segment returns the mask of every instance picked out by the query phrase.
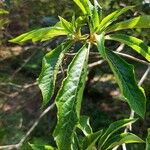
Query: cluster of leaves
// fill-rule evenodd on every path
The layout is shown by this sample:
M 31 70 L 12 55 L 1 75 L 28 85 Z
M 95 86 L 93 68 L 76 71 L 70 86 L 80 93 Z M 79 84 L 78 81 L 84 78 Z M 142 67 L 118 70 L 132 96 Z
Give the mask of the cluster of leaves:
M 106 129 L 93 132 L 90 126 L 88 117 L 80 115 L 81 103 L 87 75 L 88 65 L 88 59 L 91 47 L 95 45 L 101 56 L 107 61 L 115 76 L 119 86 L 125 102 L 127 102 L 132 110 L 141 117 L 144 118 L 146 107 L 146 100 L 144 90 L 138 86 L 135 79 L 133 66 L 129 64 L 112 51 L 105 47 L 105 40 L 111 40 L 123 43 L 129 46 L 136 52 L 142 55 L 148 61 L 150 61 L 150 47 L 146 45 L 143 41 L 135 37 L 124 34 L 117 34 L 112 32 L 128 29 L 139 28 L 139 29 L 146 28 L 150 28 L 150 16 L 146 15 L 132 18 L 118 23 L 114 23 L 120 15 L 133 8 L 133 6 L 129 6 L 111 13 L 105 17 L 102 16 L 102 9 L 96 0 L 92 3 L 88 0 L 73 0 L 78 5 L 82 12 L 82 16 L 78 16 L 73 15 L 71 22 L 61 17 L 59 22 L 55 26 L 38 29 L 25 33 L 14 39 L 10 42 L 23 43 L 31 39 L 33 42 L 49 40 L 57 36 L 66 36 L 66 40 L 53 50 L 49 52 L 44 56 L 42 64 L 42 70 L 38 79 L 38 83 L 43 95 L 43 106 L 45 106 L 53 96 L 55 89 L 55 84 L 58 72 L 66 52 L 68 52 L 72 45 L 80 41 L 83 45 L 78 51 L 69 65 L 67 71 L 66 77 L 63 81 L 55 99 L 55 101 L 57 108 L 57 116 L 58 120 L 53 135 L 56 142 L 57 148 L 54 148 L 50 146 L 44 146 L 43 149 L 50 149 L 71 150 L 69 149 L 81 150 L 97 148 L 103 150 L 111 149 L 118 145 L 125 143 L 142 143 L 144 141 L 134 134 L 128 132 L 124 133 L 118 134 L 118 130 L 136 121 L 136 119 L 125 119 L 114 122 Z M 82 30 L 87 25 L 89 29 L 89 33 L 82 33 Z M 147 150 L 149 146 L 149 136 L 147 139 Z M 83 134 L 79 134 L 78 130 L 82 130 Z M 30 145 L 34 149 L 38 148 L 34 145 Z

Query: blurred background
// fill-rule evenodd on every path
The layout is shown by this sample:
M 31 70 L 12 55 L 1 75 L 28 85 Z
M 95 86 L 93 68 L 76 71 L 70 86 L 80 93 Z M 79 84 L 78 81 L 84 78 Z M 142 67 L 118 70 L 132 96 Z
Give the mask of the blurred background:
M 40 43 L 34 43 L 28 42 L 22 45 L 12 44 L 7 41 L 23 33 L 31 30 L 54 25 L 58 20 L 57 16 L 61 16 L 66 19 L 70 20 L 74 10 L 78 16 L 81 13 L 72 0 L 0 0 L 0 145 L 14 144 L 19 142 L 22 137 L 28 130 L 42 111 L 41 106 L 42 99 L 40 91 L 36 83 L 36 79 L 37 79 L 41 69 L 41 61 L 46 52 L 54 48 L 62 41 L 61 37 L 57 38 L 53 40 Z M 112 73 L 107 64 L 105 62 L 100 65 L 90 67 L 82 105 L 82 114 L 87 115 L 91 117 L 91 124 L 95 131 L 99 129 L 107 127 L 112 122 L 115 120 L 129 117 L 130 111 L 126 103 L 120 101 L 121 97 L 119 93 L 119 90 Z M 134 16 L 143 15 L 150 15 L 150 0 L 98 0 L 103 9 L 103 14 L 104 16 L 115 10 L 131 5 L 136 5 L 135 8 L 119 18 L 119 20 L 123 20 L 128 19 Z M 52 132 L 56 122 L 56 108 L 44 117 L 28 139 L 29 142 L 35 144 L 45 144 L 54 143 L 52 136 Z M 147 128 L 150 127 L 150 102 L 149 104 L 150 96 L 150 77 L 149 75 L 142 86 L 145 89 L 147 98 L 147 111 L 145 121 L 139 119 L 137 123 L 133 127 L 133 132 L 135 133 L 144 139 L 147 133 Z M 138 29 L 126 31 L 127 34 L 143 39 L 146 44 L 150 45 L 150 30 L 141 30 Z M 127 61 L 135 66 L 135 72 L 137 80 L 139 81 L 141 77 L 147 68 L 148 67 L 139 63 L 126 59 Z M 129 48 L 123 45 L 122 50 L 125 53 L 130 54 L 141 59 L 144 59 L 137 54 L 136 54 Z M 120 46 L 119 43 L 108 42 L 107 45 L 110 49 L 115 50 Z M 128 146 L 129 150 L 142 150 L 143 146 L 142 144 L 136 145 Z M 90 58 L 89 63 L 97 62 L 100 58 L 96 55 L 92 55 Z M 31 150 L 27 143 L 20 149 L 25 150 Z M 72 56 L 66 56 L 68 60 Z M 74 48 L 78 50 L 78 45 Z M 64 75 L 60 75 L 60 80 Z

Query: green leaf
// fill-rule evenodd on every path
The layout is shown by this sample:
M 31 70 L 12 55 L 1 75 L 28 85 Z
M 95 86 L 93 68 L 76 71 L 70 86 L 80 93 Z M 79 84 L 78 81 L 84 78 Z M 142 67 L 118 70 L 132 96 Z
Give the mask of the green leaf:
M 125 144 L 132 143 L 144 143 L 144 141 L 142 139 L 135 135 L 131 133 L 125 132 L 127 133 L 124 133 L 117 135 L 111 137 L 104 145 L 101 149 L 102 150 L 108 150 L 112 149 L 111 150 L 115 147 L 121 145 L 125 143 Z
M 9 14 L 9 12 L 8 11 L 4 9 L 0 9 L 0 15 L 5 14 Z
M 129 64 L 112 51 L 105 49 L 104 44 L 104 36 L 102 35 L 96 37 L 98 49 L 103 58 L 105 58 L 108 62 L 115 76 L 120 88 L 121 92 L 131 108 L 132 109 L 140 116 L 143 118 L 144 118 L 146 107 L 146 99 L 144 94 L 142 88 L 137 85 L 134 75 L 134 70 L 133 66 Z
M 58 22 L 55 26 L 51 27 L 49 27 L 38 29 L 33 30 L 29 32 L 23 34 L 11 40 L 10 41 L 10 42 L 17 43 L 23 43 L 27 41 L 32 40 L 32 42 L 43 41 L 49 40 L 57 36 L 63 35 L 67 35 L 69 33 L 62 27 L 60 22 Z
M 98 32 L 99 31 L 104 31 L 106 28 L 107 27 L 121 15 L 127 11 L 133 8 L 135 6 L 129 6 L 124 8 L 123 8 L 113 12 L 104 18 L 101 22 L 99 26 Z
M 126 35 L 124 34 L 111 34 L 107 36 L 106 35 L 106 39 L 111 40 L 118 41 L 125 44 L 129 46 L 134 50 L 140 54 L 144 57 L 149 61 L 150 61 L 150 47 L 146 45 L 143 41 L 135 37 Z
M 73 0 L 78 6 L 82 11 L 84 15 L 88 15 L 86 14 L 91 15 L 91 10 L 93 6 L 92 5 L 90 1 L 88 0 Z
M 79 122 L 78 128 L 82 130 L 85 135 L 86 136 L 93 133 L 92 130 L 91 126 L 90 125 L 90 118 L 86 116 L 81 116 Z
M 89 135 L 88 135 L 83 139 L 82 150 L 93 150 L 93 148 L 95 145 L 97 141 L 101 136 L 102 134 L 102 130 L 101 130 L 99 131 L 98 131 Z
M 42 93 L 43 99 L 43 106 L 47 104 L 53 95 L 55 86 L 56 77 L 59 70 L 59 67 L 61 63 L 65 53 L 71 46 L 71 42 L 70 41 L 66 41 L 68 42 L 63 43 L 59 46 L 45 55 L 42 62 L 42 70 L 38 79 L 38 83 Z
M 78 137 L 76 133 L 76 131 L 73 136 L 73 137 L 71 145 L 71 149 L 74 150 L 80 150 L 81 149 L 80 146 L 80 142 Z
M 110 136 L 120 129 L 128 125 L 129 124 L 133 123 L 138 119 L 121 119 L 123 120 L 116 121 L 110 124 L 108 128 L 104 131 L 98 143 L 99 148 L 101 148 L 106 142 Z
M 98 2 L 96 1 L 98 0 L 94 0 L 94 6 L 92 10 L 92 20 L 93 22 L 94 30 L 98 30 L 97 29 L 100 23 L 102 15 L 102 9 Z
M 29 144 L 33 150 L 55 150 L 57 149 L 49 145 L 40 145 L 30 144 L 29 142 Z
M 63 81 L 62 85 L 57 95 L 56 99 L 56 103 L 58 111 L 57 116 L 58 119 L 56 127 L 53 134 L 56 142 L 59 149 L 64 150 L 70 150 L 71 146 L 72 139 L 73 137 L 73 133 L 74 133 L 79 120 L 79 111 L 80 111 L 78 107 L 82 107 L 78 105 L 82 102 L 77 102 L 81 100 L 80 99 L 78 100 L 78 92 L 83 90 L 79 89 L 84 87 L 84 84 L 82 80 L 82 77 L 86 75 L 83 74 L 87 74 L 87 70 L 84 68 L 87 68 L 87 64 L 89 52 L 89 47 L 88 49 L 86 45 L 84 45 L 77 54 L 72 61 L 68 68 L 67 75 L 67 76 Z M 79 95 L 82 95 L 81 92 Z
M 69 33 L 74 33 L 74 32 L 72 24 L 65 19 L 59 16 L 60 21 L 65 30 Z
M 148 128 L 148 134 L 146 140 L 146 150 L 150 150 L 150 128 Z
M 150 15 L 143 15 L 145 16 L 141 16 L 133 18 L 128 20 L 122 21 L 111 26 L 106 30 L 106 33 L 112 32 L 120 30 L 128 29 L 139 28 L 150 28 Z

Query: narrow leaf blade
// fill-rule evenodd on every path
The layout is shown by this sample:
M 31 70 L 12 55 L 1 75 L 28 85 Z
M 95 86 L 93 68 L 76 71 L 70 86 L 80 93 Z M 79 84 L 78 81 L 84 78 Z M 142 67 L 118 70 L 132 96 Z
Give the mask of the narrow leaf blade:
M 0 8 L 0 15 L 5 14 L 9 14 L 9 12 L 7 10 L 3 9 Z
M 116 121 L 110 124 L 109 126 L 105 131 L 104 133 L 103 131 L 103 134 L 100 139 L 98 144 L 100 148 L 105 144 L 109 137 L 120 129 L 126 126 L 131 123 L 133 123 L 138 119 L 121 119 L 123 120 Z
M 29 32 L 23 34 L 11 40 L 10 41 L 10 42 L 17 43 L 22 43 L 32 40 L 32 42 L 43 41 L 49 40 L 57 36 L 63 35 L 67 35 L 68 33 L 62 26 L 61 28 L 61 24 L 59 21 L 55 26 L 51 27 L 49 27 L 38 29 L 33 30 Z
M 106 37 L 109 41 L 110 40 L 118 41 L 125 44 L 129 46 L 134 50 L 140 54 L 150 62 L 150 47 L 146 45 L 143 41 L 135 37 L 126 35 L 124 34 L 112 34 L 108 35 L 108 38 Z
M 93 6 L 89 0 L 74 0 L 74 1 L 79 7 L 82 11 L 84 15 L 88 15 L 86 14 L 91 15 L 91 10 Z
M 59 70 L 59 67 L 61 63 L 64 56 L 64 53 L 71 47 L 71 43 L 72 42 L 68 41 L 64 43 L 63 43 L 59 46 L 45 55 L 42 62 L 42 70 L 38 79 L 38 83 L 39 87 L 41 90 L 43 98 L 43 106 L 45 106 L 49 101 L 53 95 L 55 86 L 56 77 Z
M 70 150 L 71 146 L 72 138 L 73 138 L 73 134 L 78 123 L 79 118 L 78 114 L 79 114 L 77 106 L 78 101 L 77 97 L 79 89 L 80 83 L 80 79 L 84 76 L 83 72 L 83 68 L 87 68 L 87 62 L 89 51 L 89 49 L 84 45 L 77 54 L 69 66 L 67 74 L 67 76 L 64 80 L 56 98 L 56 103 L 58 111 L 57 115 L 58 121 L 55 129 L 53 134 L 56 142 L 59 149 L 64 150 Z
M 104 31 L 102 30 L 106 29 L 106 27 L 107 27 L 121 15 L 127 11 L 133 8 L 135 6 L 130 6 L 123 8 L 113 12 L 104 18 L 101 22 L 99 26 L 99 31 Z
M 92 19 L 95 32 L 97 30 L 101 20 L 102 14 L 102 8 L 97 1 L 98 0 L 94 0 L 94 6 L 92 10 Z
M 114 136 L 109 139 L 102 148 L 101 150 L 108 150 L 112 149 L 117 146 L 124 144 L 133 143 L 144 143 L 144 141 L 139 137 L 131 133 L 125 132 L 127 133 L 124 133 L 117 135 Z
M 111 26 L 106 30 L 106 33 L 112 32 L 120 30 L 128 29 L 139 28 L 150 28 L 150 15 L 143 15 L 145 16 L 141 16 L 133 18 L 128 20 L 122 21 Z

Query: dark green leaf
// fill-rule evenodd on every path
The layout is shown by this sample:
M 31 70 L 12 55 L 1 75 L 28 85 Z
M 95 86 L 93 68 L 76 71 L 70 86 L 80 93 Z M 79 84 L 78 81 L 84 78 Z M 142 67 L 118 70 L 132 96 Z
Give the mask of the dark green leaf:
M 125 44 L 129 46 L 137 52 L 139 53 L 149 61 L 150 61 L 150 47 L 148 46 L 141 40 L 132 36 L 130 36 L 123 34 L 112 34 L 105 37 L 108 38 L 106 39 L 118 41 Z
M 133 123 L 138 119 L 125 119 L 117 121 L 116 121 L 110 124 L 108 128 L 104 131 L 100 139 L 98 145 L 100 149 L 106 142 L 110 136 L 120 129 L 128 125 L 129 124 Z
M 141 16 L 137 17 L 127 20 L 117 23 L 109 27 L 106 31 L 106 33 L 107 33 L 115 31 L 127 29 L 140 28 L 150 28 L 150 15 L 143 15 L 145 16 Z
M 69 66 L 67 73 L 67 77 L 64 79 L 61 87 L 57 95 L 56 99 L 56 103 L 58 111 L 57 115 L 58 119 L 58 120 L 54 133 L 54 137 L 56 142 L 59 149 L 64 150 L 70 150 L 71 146 L 72 139 L 73 137 L 73 133 L 74 133 L 79 120 L 79 108 L 82 107 L 78 105 L 82 102 L 78 102 L 78 92 L 84 90 L 80 90 L 80 88 L 83 88 L 84 83 L 82 83 L 82 78 L 87 72 L 88 71 L 84 68 L 87 68 L 87 61 L 89 53 L 89 47 L 88 49 L 86 45 L 84 45 L 77 54 L 74 58 Z M 81 92 L 79 95 L 82 95 Z
M 61 63 L 64 56 L 64 54 L 71 46 L 71 42 L 66 41 L 68 42 L 63 43 L 59 46 L 45 55 L 42 62 L 42 70 L 38 79 L 38 83 L 42 93 L 43 99 L 43 105 L 47 104 L 52 96 L 54 92 L 56 77 L 59 70 L 59 67 Z
M 101 149 L 102 150 L 111 150 L 115 147 L 121 145 L 125 143 L 125 144 L 130 143 L 144 143 L 144 141 L 142 139 L 135 135 L 131 133 L 125 132 L 127 133 L 124 133 L 117 135 L 111 137 L 104 145 Z
M 93 148 L 95 145 L 97 141 L 101 136 L 102 134 L 102 130 L 101 130 L 99 131 L 98 131 L 89 135 L 86 136 L 83 140 L 82 150 L 93 150 Z
M 49 40 L 57 36 L 63 35 L 67 35 L 69 33 L 62 27 L 60 22 L 58 22 L 55 26 L 51 27 L 42 28 L 40 29 L 36 29 L 32 31 L 25 33 L 11 40 L 10 41 L 10 42 L 17 43 L 23 43 L 27 41 L 32 40 L 32 42 L 43 41 Z
M 146 99 L 144 94 L 142 88 L 137 85 L 134 75 L 134 70 L 133 66 L 129 64 L 112 51 L 105 49 L 104 44 L 104 36 L 102 35 L 98 36 L 96 36 L 98 49 L 103 58 L 105 58 L 108 62 L 115 76 L 120 88 L 121 92 L 123 95 L 125 99 L 133 110 L 140 116 L 143 118 L 144 118 L 146 107 Z
M 93 133 L 92 130 L 91 126 L 90 125 L 90 120 L 89 122 L 90 118 L 86 116 L 81 116 L 79 122 L 78 128 L 80 128 L 86 136 Z

